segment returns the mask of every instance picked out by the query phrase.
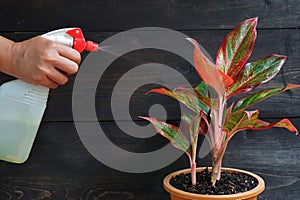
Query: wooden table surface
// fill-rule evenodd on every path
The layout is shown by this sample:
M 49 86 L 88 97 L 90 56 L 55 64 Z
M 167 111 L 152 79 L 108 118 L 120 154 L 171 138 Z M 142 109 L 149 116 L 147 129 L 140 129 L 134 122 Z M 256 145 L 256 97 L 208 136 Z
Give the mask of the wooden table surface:
M 281 87 L 289 83 L 300 84 L 300 3 L 295 0 L 254 0 L 250 1 L 238 0 L 219 0 L 201 1 L 168 0 L 128 1 L 116 0 L 32 1 L 19 1 L 3 0 L 0 5 L 0 34 L 16 41 L 20 41 L 58 28 L 78 26 L 82 28 L 87 39 L 100 42 L 120 32 L 139 27 L 164 27 L 179 31 L 199 41 L 213 57 L 226 34 L 240 22 L 251 17 L 259 17 L 258 36 L 250 61 L 275 53 L 289 56 L 281 72 L 271 82 L 259 88 Z M 72 114 L 72 90 L 76 76 L 71 76 L 68 84 L 51 91 L 46 112 L 44 116 L 29 159 L 26 163 L 19 165 L 0 161 L 0 199 L 57 199 L 88 200 L 92 199 L 115 200 L 168 200 L 168 194 L 162 189 L 162 180 L 165 175 L 175 170 L 188 167 L 188 162 L 184 155 L 168 166 L 153 172 L 143 173 L 126 173 L 111 168 L 96 160 L 84 146 L 77 133 Z M 264 178 L 266 183 L 266 190 L 259 196 L 259 200 L 293 200 L 300 199 L 300 138 L 285 130 L 276 128 L 264 131 L 243 131 L 236 135 L 230 143 L 222 165 L 226 167 L 240 168 L 256 173 Z M 165 139 L 157 136 L 147 139 L 138 139 L 124 133 L 116 124 L 110 110 L 111 95 L 115 85 L 124 73 L 135 65 L 150 62 L 162 62 L 169 65 L 187 78 L 192 85 L 200 81 L 191 65 L 174 55 L 156 50 L 147 50 L 147 52 L 134 52 L 130 55 L 134 59 L 134 63 L 122 58 L 112 64 L 101 79 L 103 85 L 97 89 L 95 106 L 99 122 L 109 139 L 121 148 L 135 152 L 147 152 L 160 148 L 167 143 Z M 300 89 L 282 93 L 253 107 L 261 110 L 261 117 L 267 121 L 273 121 L 288 117 L 300 130 Z M 178 123 L 179 117 L 179 104 L 165 97 L 143 95 L 152 85 L 146 85 L 135 91 L 130 100 L 130 118 L 121 119 L 123 123 L 129 123 L 133 120 L 138 123 L 142 123 L 136 116 L 147 115 L 150 106 L 158 103 L 163 105 L 167 110 L 169 120 Z M 198 166 L 209 166 L 211 162 L 209 156 L 198 160 Z M 3 83 L 14 78 L 1 73 L 0 82 Z M 163 77 L 168 74 L 158 74 L 154 79 L 163 85 Z M 133 82 L 147 77 L 137 75 Z M 80 123 L 92 123 L 87 120 Z

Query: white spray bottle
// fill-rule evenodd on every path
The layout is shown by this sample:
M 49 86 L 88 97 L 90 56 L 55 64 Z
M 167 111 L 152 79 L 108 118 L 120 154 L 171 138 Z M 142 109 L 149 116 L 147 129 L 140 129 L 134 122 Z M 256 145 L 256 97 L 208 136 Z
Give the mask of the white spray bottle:
M 42 118 L 46 107 L 49 92 L 49 88 L 35 85 L 24 82 L 20 80 L 14 80 L 9 82 L 5 83 L 0 86 L 0 160 L 16 163 L 22 163 L 26 161 L 29 155 Z M 83 34 L 80 28 L 66 28 L 57 30 L 41 35 L 50 40 L 72 47 L 80 53 L 84 50 L 89 51 L 98 51 L 98 44 L 90 41 L 85 41 Z

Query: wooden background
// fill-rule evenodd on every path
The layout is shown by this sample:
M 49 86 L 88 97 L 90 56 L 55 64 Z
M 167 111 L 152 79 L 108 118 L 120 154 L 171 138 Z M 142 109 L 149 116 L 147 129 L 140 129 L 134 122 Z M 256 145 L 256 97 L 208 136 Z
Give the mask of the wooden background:
M 152 0 L 144 1 L 132 0 L 128 1 L 112 0 L 32 1 L 2 0 L 0 6 L 0 34 L 16 41 L 20 41 L 58 28 L 79 26 L 84 30 L 86 38 L 99 42 L 122 31 L 140 27 L 164 27 L 180 31 L 198 40 L 213 57 L 226 34 L 240 22 L 251 17 L 259 16 L 258 36 L 254 50 L 250 60 L 254 60 L 272 53 L 287 55 L 288 59 L 282 70 L 272 82 L 262 87 L 283 86 L 289 83 L 300 84 L 300 17 L 300 5 L 298 0 L 213 0 L 207 1 L 187 0 Z M 90 155 L 80 140 L 75 128 L 72 115 L 72 91 L 75 75 L 68 84 L 51 92 L 47 108 L 29 159 L 25 164 L 18 165 L 0 161 L 0 199 L 40 199 L 127 200 L 131 199 L 140 200 L 168 200 L 168 195 L 161 187 L 162 177 L 175 170 L 187 167 L 187 161 L 184 156 L 168 166 L 155 172 L 136 174 L 121 172 L 105 166 Z M 272 129 L 265 131 L 245 131 L 236 135 L 231 142 L 224 158 L 224 166 L 246 169 L 260 175 L 266 180 L 266 189 L 258 199 L 279 200 L 300 199 L 300 138 L 282 129 Z M 150 140 L 132 138 L 121 131 L 115 124 L 108 107 L 113 86 L 123 73 L 122 66 L 129 66 L 127 61 L 120 59 L 113 70 L 106 73 L 104 79 L 105 87 L 98 91 L 96 99 L 102 102 L 96 105 L 97 113 L 102 113 L 99 119 L 109 138 L 119 146 L 130 151 L 145 152 L 159 148 L 167 142 L 163 138 L 155 137 Z M 300 89 L 280 94 L 257 105 L 264 120 L 273 121 L 286 116 L 300 129 Z M 149 87 L 142 87 L 132 95 L 130 110 L 133 120 L 138 120 L 136 116 L 147 114 L 149 106 L 158 102 L 166 106 L 169 119 L 175 122 L 179 119 L 177 103 L 167 98 L 143 95 Z M 192 84 L 197 83 L 198 79 L 192 67 L 174 57 L 167 55 L 162 57 L 160 53 L 154 51 L 147 54 L 151 59 L 176 60 L 174 68 L 187 77 Z M 210 160 L 208 156 L 198 162 L 198 166 L 210 166 Z M 1 73 L 1 84 L 13 78 Z M 135 59 L 142 59 L 137 54 Z

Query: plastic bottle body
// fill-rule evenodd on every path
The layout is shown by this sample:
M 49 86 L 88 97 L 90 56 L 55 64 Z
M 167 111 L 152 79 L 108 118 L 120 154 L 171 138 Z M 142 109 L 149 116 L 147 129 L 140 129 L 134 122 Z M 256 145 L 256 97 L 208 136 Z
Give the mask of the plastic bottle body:
M 26 161 L 29 155 L 35 138 L 46 106 L 38 105 L 33 105 L 7 96 L 0 93 L 0 109 L 2 113 L 0 116 L 0 159 L 10 162 L 17 163 L 22 163 Z

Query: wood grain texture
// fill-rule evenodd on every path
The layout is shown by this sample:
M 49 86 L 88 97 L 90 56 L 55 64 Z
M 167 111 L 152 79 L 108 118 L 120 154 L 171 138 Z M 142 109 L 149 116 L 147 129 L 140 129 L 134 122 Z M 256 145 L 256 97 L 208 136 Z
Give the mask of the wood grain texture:
M 163 177 L 174 170 L 188 167 L 188 161 L 185 155 L 167 167 L 154 172 L 135 174 L 120 172 L 110 168 L 97 161 L 85 148 L 80 140 L 73 123 L 69 122 L 43 122 L 36 139 L 30 158 L 25 164 L 18 165 L 0 162 L 0 200 L 13 199 L 80 199 L 86 200 L 95 199 L 107 200 L 118 199 L 132 199 L 141 200 L 157 199 L 168 200 L 168 194 L 162 189 L 161 182 Z M 284 130 L 275 128 L 267 131 L 243 131 L 234 136 L 229 146 L 223 162 L 224 166 L 240 168 L 254 172 L 262 176 L 266 181 L 267 188 L 259 199 L 270 199 L 274 200 L 289 199 L 295 199 L 299 198 L 300 174 L 299 166 L 300 162 L 300 138 Z M 135 152 L 143 148 L 146 152 L 161 148 L 167 141 L 160 136 L 153 139 L 137 139 L 129 136 L 119 129 L 114 123 L 104 121 L 101 125 L 109 139 L 127 151 Z M 211 157 L 207 156 L 198 160 L 198 166 L 209 166 Z M 300 128 L 300 120 L 296 119 L 292 121 Z
M 59 27 L 72 26 L 81 26 L 85 31 L 91 30 L 96 31 L 107 30 L 105 31 L 125 30 L 138 27 L 165 27 L 179 30 L 202 29 L 231 29 L 240 22 L 247 18 L 259 16 L 260 20 L 259 24 L 259 28 L 299 28 L 300 25 L 298 13 L 300 12 L 298 2 L 293 0 L 254 0 L 250 1 L 242 0 L 227 0 L 201 1 L 193 0 L 189 1 L 177 0 L 157 0 L 141 1 L 137 0 L 127 1 L 118 0 L 114 1 L 106 0 L 83 0 L 64 1 L 54 0 L 45 2 L 30 0 L 31 1 L 2 0 L 0 7 L 1 11 L 0 18 L 1 24 L 0 31 L 48 31 Z
M 82 28 L 87 39 L 100 42 L 122 31 L 139 27 L 164 27 L 178 30 L 195 39 L 214 57 L 220 44 L 228 32 L 244 19 L 259 16 L 258 35 L 250 62 L 272 53 L 287 55 L 288 59 L 280 73 L 269 83 L 263 85 L 261 89 L 285 86 L 289 83 L 300 84 L 300 22 L 299 18 L 300 4 L 295 0 L 212 0 L 208 1 L 188 0 L 153 0 L 143 1 L 133 0 L 129 1 L 113 0 L 33 1 L 2 0 L 0 6 L 0 34 L 16 41 L 21 41 L 58 28 L 78 26 Z M 185 155 L 168 166 L 157 171 L 138 174 L 121 172 L 111 168 L 96 160 L 84 146 L 77 133 L 72 114 L 72 90 L 76 76 L 71 76 L 68 84 L 51 91 L 46 111 L 30 156 L 26 163 L 18 165 L 0 161 L 0 200 L 7 200 L 46 200 L 50 199 L 57 200 L 65 199 L 74 200 L 168 200 L 169 196 L 162 188 L 162 178 L 169 173 L 188 166 L 188 161 Z M 271 129 L 266 131 L 243 131 L 234 136 L 230 143 L 223 163 L 224 167 L 233 167 L 248 170 L 262 176 L 266 182 L 266 190 L 259 196 L 258 200 L 294 200 L 300 198 L 300 138 L 282 129 Z M 129 56 L 131 61 L 122 57 L 110 66 L 102 78 L 95 97 L 96 104 L 95 108 L 99 122 L 109 140 L 117 146 L 127 151 L 139 153 L 150 152 L 162 148 L 168 142 L 151 131 L 151 138 L 138 138 L 130 135 L 140 132 L 126 132 L 118 127 L 110 110 L 111 95 L 117 81 L 130 69 L 138 64 L 153 62 L 168 64 L 189 80 L 192 85 L 198 84 L 199 79 L 192 66 L 178 56 L 162 51 L 147 50 L 147 51 L 132 52 Z M 130 116 L 125 116 L 116 122 L 129 126 L 132 119 L 139 126 L 147 123 L 138 119 L 137 115 L 148 115 L 151 105 L 162 104 L 171 123 L 179 124 L 180 108 L 178 103 L 166 97 L 155 95 L 144 95 L 153 86 L 164 85 L 164 76 L 170 76 L 176 81 L 178 74 L 158 74 L 151 76 L 157 85 L 144 85 L 132 94 L 129 106 Z M 253 107 L 261 110 L 261 117 L 270 122 L 287 116 L 300 130 L 300 88 L 277 95 Z M 198 166 L 211 166 L 210 156 L 206 155 L 198 161 Z M 79 123 L 88 125 L 86 132 L 90 133 L 89 128 L 97 124 L 90 118 L 85 118 Z M 14 78 L 0 73 L 0 84 Z M 137 75 L 127 83 L 143 80 L 148 77 Z M 86 84 L 100 79 L 92 75 L 86 80 Z M 120 93 L 119 103 L 125 104 Z M 85 98 L 85 90 L 79 91 Z M 125 89 L 122 94 L 131 93 Z M 149 134 L 144 131 L 140 134 Z M 83 54 L 83 59 L 88 55 Z M 87 103 L 91 100 L 86 98 Z

